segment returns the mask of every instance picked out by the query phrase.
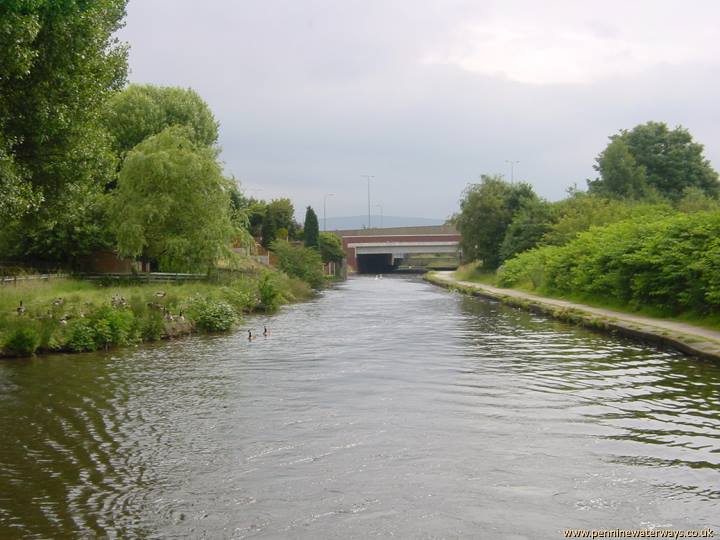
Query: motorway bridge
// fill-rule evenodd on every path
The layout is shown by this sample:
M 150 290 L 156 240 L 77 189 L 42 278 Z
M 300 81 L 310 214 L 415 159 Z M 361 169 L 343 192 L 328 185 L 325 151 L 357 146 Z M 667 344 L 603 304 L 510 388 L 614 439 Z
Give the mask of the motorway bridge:
M 457 267 L 459 260 L 459 247 L 460 235 L 453 226 L 444 225 L 440 226 L 431 226 L 363 229 L 357 230 L 333 231 L 341 239 L 349 267 L 360 273 L 385 273 L 404 268 L 419 269 Z

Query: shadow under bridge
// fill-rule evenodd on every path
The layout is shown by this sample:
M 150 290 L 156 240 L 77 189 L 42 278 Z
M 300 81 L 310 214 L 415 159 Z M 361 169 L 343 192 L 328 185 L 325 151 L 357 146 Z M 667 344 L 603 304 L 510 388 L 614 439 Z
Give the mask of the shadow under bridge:
M 357 271 L 361 273 L 373 273 L 377 274 L 388 273 L 399 270 L 412 271 L 424 271 L 431 268 L 443 269 L 448 268 L 456 268 L 458 264 L 458 241 L 447 241 L 445 242 L 374 242 L 359 243 L 354 245 L 357 264 Z

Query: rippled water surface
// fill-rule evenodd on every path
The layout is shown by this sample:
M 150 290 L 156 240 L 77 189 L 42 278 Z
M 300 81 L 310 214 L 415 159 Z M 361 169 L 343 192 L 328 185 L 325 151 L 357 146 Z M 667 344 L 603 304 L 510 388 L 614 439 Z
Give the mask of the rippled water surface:
M 245 333 L 187 339 L 104 354 L 58 356 L 0 363 L 0 538 L 116 537 L 121 538 L 456 538 L 561 538 L 563 528 L 714 528 L 720 535 L 720 366 L 634 342 L 597 334 L 486 301 L 453 294 L 411 278 L 354 278 L 312 302 L 288 307 L 274 317 L 249 319 L 244 327 L 270 326 L 271 336 L 248 343 Z

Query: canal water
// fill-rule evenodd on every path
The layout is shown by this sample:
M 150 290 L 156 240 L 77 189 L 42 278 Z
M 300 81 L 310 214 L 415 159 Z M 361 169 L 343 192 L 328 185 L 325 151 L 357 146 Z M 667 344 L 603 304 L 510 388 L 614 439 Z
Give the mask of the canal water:
M 460 296 L 409 277 L 376 279 L 359 276 L 307 303 L 287 307 L 274 317 L 248 319 L 243 329 L 228 335 L 198 337 L 100 354 L 66 355 L 0 362 L 0 538 L 490 538 L 561 538 L 564 528 L 713 528 L 720 535 L 720 366 L 639 343 L 592 332 L 487 301 Z M 267 322 L 271 335 L 248 342 L 246 328 L 261 329 Z

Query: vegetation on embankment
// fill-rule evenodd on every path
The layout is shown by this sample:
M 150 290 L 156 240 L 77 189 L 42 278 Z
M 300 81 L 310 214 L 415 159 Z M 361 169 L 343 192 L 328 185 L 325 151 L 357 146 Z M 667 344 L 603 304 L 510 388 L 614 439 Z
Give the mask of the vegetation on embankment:
M 505 182 L 504 178 L 484 176 L 479 183 L 468 186 L 455 220 L 462 235 L 463 254 L 473 265 L 460 270 L 459 279 L 517 289 L 594 306 L 664 318 L 673 318 L 713 328 L 720 328 L 720 275 L 717 264 L 720 259 L 720 185 L 717 174 L 702 154 L 702 147 L 682 128 L 670 129 L 663 123 L 649 122 L 610 137 L 610 143 L 596 159 L 599 178 L 588 181 L 588 193 L 572 188 L 567 199 L 550 203 L 537 196 L 529 184 Z
M 505 287 L 521 287 L 552 296 L 573 296 L 583 299 L 636 310 L 648 309 L 660 316 L 674 316 L 686 314 L 701 318 L 716 318 L 720 313 L 720 272 L 717 265 L 720 260 L 720 212 L 703 212 L 695 214 L 680 214 L 646 219 L 633 218 L 578 234 L 577 238 L 562 246 L 544 246 L 527 251 L 506 262 L 498 272 L 498 285 Z
M 280 305 L 308 298 L 314 293 L 306 282 L 277 271 L 264 270 L 255 272 L 229 274 L 220 282 L 196 282 L 180 284 L 149 284 L 133 283 L 105 285 L 71 279 L 56 279 L 48 282 L 5 286 L 0 290 L 0 356 L 28 356 L 38 352 L 76 352 L 97 350 L 172 337 L 198 332 L 227 331 L 237 325 L 245 314 L 256 312 L 272 312 Z

